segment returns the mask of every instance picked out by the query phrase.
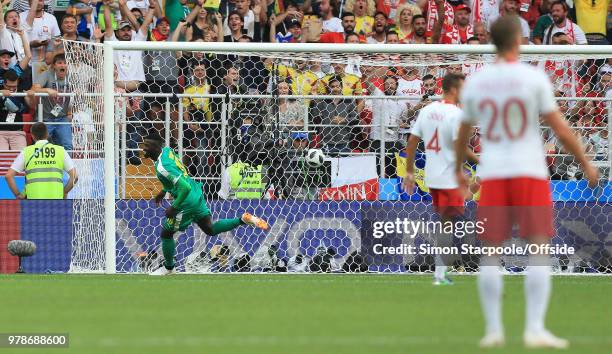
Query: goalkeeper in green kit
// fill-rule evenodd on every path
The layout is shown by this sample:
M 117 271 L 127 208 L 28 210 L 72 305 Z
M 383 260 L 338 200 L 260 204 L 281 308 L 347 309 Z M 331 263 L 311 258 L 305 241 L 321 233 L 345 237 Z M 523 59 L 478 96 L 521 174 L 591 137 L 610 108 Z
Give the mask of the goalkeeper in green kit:
M 159 205 L 167 193 L 171 194 L 174 199 L 170 207 L 166 208 L 161 236 L 163 253 L 165 261 L 162 267 L 155 271 L 150 275 L 165 275 L 174 273 L 175 240 L 173 236 L 176 231 L 185 231 L 194 221 L 203 232 L 210 236 L 231 230 L 245 224 L 265 230 L 269 229 L 267 222 L 248 213 L 244 213 L 241 218 L 229 219 L 223 219 L 213 223 L 211 217 L 211 213 L 207 205 L 202 192 L 202 185 L 190 177 L 180 158 L 168 147 L 164 147 L 162 138 L 157 134 L 151 134 L 144 138 L 144 156 L 153 160 L 157 177 L 163 185 L 163 189 L 155 198 L 155 202 Z

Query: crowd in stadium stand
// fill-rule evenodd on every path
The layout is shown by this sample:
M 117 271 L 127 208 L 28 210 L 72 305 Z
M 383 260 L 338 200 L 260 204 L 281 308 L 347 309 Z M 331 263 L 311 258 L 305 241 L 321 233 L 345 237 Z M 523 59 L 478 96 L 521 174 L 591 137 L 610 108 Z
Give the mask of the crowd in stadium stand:
M 36 117 L 37 100 L 43 100 L 43 121 L 55 123 L 71 122 L 70 98 L 56 96 L 56 92 L 71 92 L 62 39 L 86 42 L 121 41 L 261 42 L 296 43 L 316 42 L 355 45 L 362 43 L 431 44 L 485 44 L 489 42 L 488 30 L 495 19 L 504 15 L 520 16 L 525 44 L 606 45 L 612 41 L 612 8 L 607 0 L 574 0 L 571 7 L 564 0 L 286 0 L 70 0 L 66 11 L 56 11 L 52 0 L 2 0 L 4 16 L 0 20 L 0 84 L 3 90 L 0 121 L 17 123 L 13 125 L 0 125 L 0 150 L 21 149 L 26 143 L 26 135 L 20 122 L 29 115 Z M 360 65 L 358 60 L 326 65 L 313 61 L 276 62 L 268 58 L 240 55 L 216 55 L 197 52 L 137 51 L 117 51 L 115 55 L 117 92 L 186 94 L 229 93 L 237 94 L 356 95 L 365 98 L 350 101 L 334 99 L 278 99 L 273 110 L 270 101 L 249 99 L 235 101 L 229 114 L 231 146 L 239 146 L 252 125 L 278 121 L 297 147 L 318 146 L 333 154 L 379 149 L 383 141 L 388 152 L 402 148 L 411 122 L 421 108 L 431 102 L 431 97 L 440 93 L 440 78 L 448 71 L 462 72 L 467 75 L 479 69 L 478 65 L 451 65 L 422 68 L 368 67 Z M 612 62 L 599 60 L 540 61 L 541 68 L 549 73 L 559 97 L 611 97 Z M 186 148 L 219 150 L 221 127 L 217 124 L 198 124 L 220 122 L 225 111 L 223 99 L 181 98 L 185 111 L 184 139 Z M 587 128 L 580 131 L 591 152 L 604 160 L 607 153 L 607 129 L 596 129 L 607 125 L 605 103 L 598 101 L 560 101 L 561 108 L 573 125 Z M 129 97 L 121 101 L 129 119 L 163 121 L 168 107 L 172 121 L 177 122 L 179 98 L 172 96 L 168 106 L 165 99 Z M 195 175 L 204 176 L 218 165 L 219 156 L 192 153 L 190 167 Z M 563 179 L 570 171 L 555 171 L 555 165 L 571 169 L 571 163 L 564 163 L 559 143 L 549 138 L 548 145 L 553 175 Z M 61 124 L 51 129 L 51 137 L 57 143 L 72 149 L 70 126 Z M 164 125 L 135 125 L 128 125 L 128 148 L 136 148 L 144 130 L 153 127 L 162 130 Z M 9 97 L 11 92 L 48 92 L 48 97 Z M 364 96 L 408 96 L 407 100 L 369 100 Z M 301 134 L 305 124 L 328 126 L 315 129 L 317 134 Z M 140 164 L 139 156 L 128 155 L 128 163 Z M 171 135 L 175 145 L 179 135 L 174 125 Z M 366 127 L 381 123 L 389 128 L 383 130 Z M 476 136 L 472 145 L 479 147 Z

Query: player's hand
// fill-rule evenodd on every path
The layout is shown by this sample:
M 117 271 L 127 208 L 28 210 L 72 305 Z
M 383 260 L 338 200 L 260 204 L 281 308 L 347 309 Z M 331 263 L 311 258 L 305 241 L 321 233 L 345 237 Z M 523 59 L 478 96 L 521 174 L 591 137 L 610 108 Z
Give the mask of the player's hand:
M 16 197 L 16 199 L 21 200 L 25 200 L 26 198 L 26 197 L 23 193 L 19 193 Z
M 585 166 L 584 170 L 584 174 L 588 182 L 589 187 L 594 188 L 598 185 L 599 177 L 599 172 L 598 168 L 597 168 L 590 163 L 589 163 Z
M 469 195 L 469 183 L 467 178 L 462 170 L 459 170 L 455 172 L 459 191 L 464 198 L 467 198 Z
M 2 96 L 7 97 L 9 97 L 11 95 L 11 91 L 7 90 L 0 90 L 0 91 L 2 94 Z
M 167 193 L 163 191 L 159 193 L 155 196 L 155 199 L 154 199 L 157 206 L 161 206 L 160 205 L 166 194 Z
M 165 210 L 165 214 L 167 218 L 174 218 L 178 212 L 172 205 Z
M 404 191 L 409 194 L 412 194 L 415 186 L 415 178 L 413 173 L 407 173 L 405 177 L 403 179 L 402 186 Z

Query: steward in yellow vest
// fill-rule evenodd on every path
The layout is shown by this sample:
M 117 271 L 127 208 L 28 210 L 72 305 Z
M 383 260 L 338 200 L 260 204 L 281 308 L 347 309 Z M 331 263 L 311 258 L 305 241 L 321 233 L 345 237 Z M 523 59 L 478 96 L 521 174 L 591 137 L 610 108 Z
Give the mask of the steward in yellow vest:
M 9 187 L 17 199 L 64 199 L 67 193 L 72 189 L 77 178 L 73 162 L 63 147 L 47 142 L 48 132 L 44 123 L 34 123 L 31 129 L 31 132 L 36 144 L 28 146 L 19 154 L 6 174 L 6 180 Z M 14 178 L 16 174 L 21 172 L 25 172 L 26 185 L 24 191 L 20 192 L 17 187 Z M 69 181 L 65 187 L 63 183 L 63 171 L 67 171 L 69 175 Z
M 260 199 L 265 186 L 262 175 L 262 165 L 254 166 L 239 161 L 229 166 L 227 172 L 229 176 L 230 195 L 237 199 Z

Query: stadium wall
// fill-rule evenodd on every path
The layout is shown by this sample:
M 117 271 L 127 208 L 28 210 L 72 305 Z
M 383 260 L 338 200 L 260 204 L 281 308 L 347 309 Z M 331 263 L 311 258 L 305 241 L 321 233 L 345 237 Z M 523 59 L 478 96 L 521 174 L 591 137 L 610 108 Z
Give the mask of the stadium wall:
M 394 220 L 396 216 L 413 220 L 427 219 L 434 214 L 429 203 L 374 201 L 352 201 L 330 202 L 306 201 L 259 201 L 255 207 L 247 200 L 235 201 L 214 201 L 210 203 L 214 219 L 236 217 L 245 209 L 267 217 L 272 226 L 267 235 L 245 227 L 218 236 L 205 238 L 205 242 L 197 245 L 199 251 L 222 243 L 231 247 L 237 255 L 241 251 L 252 255 L 262 246 L 278 243 L 280 256 L 290 257 L 298 251 L 311 257 L 319 246 L 334 247 L 340 259 L 358 248 L 366 234 L 363 226 L 367 213 L 373 210 L 383 210 L 387 220 Z M 12 239 L 24 239 L 34 241 L 38 249 L 36 255 L 25 259 L 24 268 L 29 273 L 65 272 L 69 268 L 71 252 L 72 220 L 72 200 L 56 201 L 0 201 L 0 273 L 16 271 L 16 258 L 6 254 L 6 243 Z M 612 224 L 609 219 L 612 211 L 610 188 L 607 188 L 605 203 L 593 201 L 573 201 L 555 202 L 557 236 L 553 240 L 554 244 L 568 244 L 588 253 L 594 262 L 610 256 L 606 249 L 612 249 Z M 118 272 L 135 271 L 136 265 L 133 255 L 140 251 L 153 251 L 159 247 L 159 228 L 163 215 L 163 209 L 156 207 L 151 200 L 119 200 L 116 213 L 119 238 L 117 250 Z M 191 254 L 196 246 L 194 240 L 199 239 L 200 231 L 192 228 L 180 235 L 178 240 L 177 257 L 179 268 L 183 267 L 185 258 Z M 371 265 L 371 269 L 387 269 L 391 271 L 401 271 L 405 262 L 393 262 L 389 264 Z M 417 244 L 425 240 L 418 237 L 413 241 Z

